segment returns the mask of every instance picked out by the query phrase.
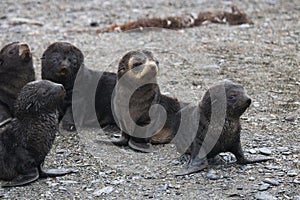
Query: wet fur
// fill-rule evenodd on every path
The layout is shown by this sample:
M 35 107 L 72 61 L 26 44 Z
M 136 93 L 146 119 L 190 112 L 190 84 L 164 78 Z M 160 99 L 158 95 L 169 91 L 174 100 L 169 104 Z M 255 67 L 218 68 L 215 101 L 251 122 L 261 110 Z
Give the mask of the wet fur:
M 58 124 L 57 105 L 64 96 L 65 93 L 62 85 L 55 84 L 48 81 L 35 81 L 24 86 L 20 93 L 16 102 L 15 111 L 16 109 L 16 117 L 3 128 L 1 129 L 0 136 L 0 179 L 8 181 L 12 180 L 18 176 L 33 173 L 40 167 L 51 148 L 58 130 Z

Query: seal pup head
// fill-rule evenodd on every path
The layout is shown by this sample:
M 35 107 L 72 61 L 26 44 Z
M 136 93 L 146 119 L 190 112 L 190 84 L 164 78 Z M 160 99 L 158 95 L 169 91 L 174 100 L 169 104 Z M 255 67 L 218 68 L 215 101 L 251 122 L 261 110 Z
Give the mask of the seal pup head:
M 9 73 L 13 71 L 20 70 L 23 68 L 27 69 L 28 67 L 33 68 L 32 61 L 32 54 L 28 44 L 19 42 L 13 42 L 6 45 L 1 49 L 0 54 L 0 73 Z
M 26 84 L 22 89 L 19 94 L 15 106 L 15 113 L 17 118 L 22 118 L 26 116 L 36 116 L 49 114 L 56 113 L 57 107 L 63 100 L 65 95 L 65 91 L 64 87 L 60 84 L 54 83 L 50 81 L 46 80 L 37 80 L 39 81 L 34 81 Z
M 214 90 L 216 91 L 219 89 L 223 88 L 225 89 L 226 99 L 226 117 L 229 118 L 239 118 L 246 110 L 250 105 L 251 103 L 251 99 L 247 94 L 245 90 L 242 85 L 236 83 L 226 79 L 226 80 L 220 82 L 214 85 L 210 88 L 206 92 L 203 97 L 201 102 L 200 105 L 205 114 L 210 114 L 211 110 L 211 104 L 215 101 L 211 99 L 210 91 Z
M 118 79 L 120 79 L 125 73 L 127 77 L 133 81 L 138 81 L 136 82 L 145 81 L 149 81 L 156 80 L 156 78 L 159 68 L 159 62 L 154 57 L 152 53 L 152 52 L 145 50 L 133 50 L 135 51 L 130 51 L 123 56 L 119 63 L 118 72 Z
M 70 80 L 75 80 L 76 75 L 81 66 L 84 62 L 84 56 L 80 49 L 70 43 L 66 42 L 56 42 L 49 45 L 44 52 L 41 59 L 42 63 L 42 79 L 46 79 L 55 82 L 63 84 Z

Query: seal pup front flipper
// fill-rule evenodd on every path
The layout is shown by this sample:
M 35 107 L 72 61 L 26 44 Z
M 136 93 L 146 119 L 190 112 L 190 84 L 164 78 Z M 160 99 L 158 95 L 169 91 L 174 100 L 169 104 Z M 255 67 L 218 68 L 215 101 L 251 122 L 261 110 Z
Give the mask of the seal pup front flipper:
M 152 144 L 149 142 L 143 141 L 139 142 L 135 140 L 131 137 L 128 142 L 128 146 L 133 149 L 137 151 L 145 153 L 149 153 L 153 152 Z
M 199 153 L 200 151 L 200 146 L 194 143 L 193 141 L 194 148 L 191 153 L 190 159 L 187 165 L 180 171 L 174 174 L 177 176 L 187 175 L 190 174 L 198 172 L 208 167 L 208 161 L 206 155 L 207 155 L 205 151 L 201 151 L 201 153 Z
M 62 176 L 72 173 L 77 173 L 78 171 L 79 170 L 73 169 L 62 169 L 64 168 L 60 169 L 43 169 L 42 166 L 39 166 L 39 177 L 42 178 L 53 177 Z
M 240 141 L 238 144 L 231 149 L 231 151 L 235 156 L 237 160 L 236 164 L 248 164 L 259 163 L 269 161 L 274 159 L 272 158 L 262 158 L 250 159 L 246 158 L 243 152 Z
M 108 144 L 113 145 L 111 144 L 118 146 L 128 146 L 129 136 L 129 135 L 122 133 L 121 137 L 116 139 L 104 140 L 97 140 L 94 142 Z
M 30 173 L 26 174 L 20 174 L 11 181 L 1 186 L 2 187 L 15 187 L 22 186 L 26 185 L 35 181 L 39 178 L 39 172 L 37 168 L 34 168 Z

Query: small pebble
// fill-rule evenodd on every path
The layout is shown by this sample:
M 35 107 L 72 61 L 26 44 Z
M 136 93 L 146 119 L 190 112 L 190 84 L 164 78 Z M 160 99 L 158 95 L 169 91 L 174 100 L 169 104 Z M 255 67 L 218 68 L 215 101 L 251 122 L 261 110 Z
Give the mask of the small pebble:
M 300 180 L 295 179 L 294 181 L 293 179 L 293 183 L 298 184 L 300 184 Z
M 239 190 L 243 190 L 243 185 L 237 185 L 236 189 Z
M 249 152 L 251 154 L 256 154 L 256 150 L 254 149 L 250 149 Z
M 256 200 L 277 200 L 277 198 L 268 193 L 262 192 L 260 192 L 256 194 L 255 197 Z
M 269 189 L 270 188 L 270 184 L 265 183 L 261 185 L 258 190 L 260 191 L 264 191 Z
M 297 176 L 297 172 L 295 171 L 289 171 L 288 173 L 287 171 L 287 176 L 292 177 Z
M 103 194 L 110 194 L 114 189 L 114 187 L 110 186 L 106 187 L 105 187 L 94 192 L 93 195 L 95 196 L 99 196 Z
M 261 154 L 266 155 L 271 155 L 272 151 L 270 149 L 266 148 L 260 148 L 259 151 Z
M 91 22 L 90 25 L 91 27 L 95 27 L 99 26 L 99 23 L 95 22 Z
M 251 181 L 254 181 L 256 179 L 253 177 L 249 177 L 250 182 Z
M 278 147 L 277 149 L 281 152 L 285 152 L 289 151 L 289 148 L 287 147 Z
M 215 175 L 217 174 L 207 173 L 206 177 L 211 180 L 218 180 L 219 178 L 219 176 Z
M 274 186 L 276 186 L 280 185 L 279 181 L 274 179 L 268 178 L 267 178 L 263 181 L 266 183 L 270 184 Z
M 295 116 L 291 115 L 290 116 L 286 116 L 285 119 L 287 121 L 295 121 Z

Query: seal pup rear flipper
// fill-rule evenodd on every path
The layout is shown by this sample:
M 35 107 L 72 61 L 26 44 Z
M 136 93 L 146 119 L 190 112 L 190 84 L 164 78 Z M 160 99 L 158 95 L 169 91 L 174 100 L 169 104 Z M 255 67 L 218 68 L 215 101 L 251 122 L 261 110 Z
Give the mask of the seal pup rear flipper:
M 5 188 L 3 187 L 15 187 L 22 186 L 26 185 L 35 181 L 39 178 L 39 173 L 37 168 L 33 168 L 35 169 L 30 173 L 26 174 L 21 174 L 19 175 L 11 181 L 1 186 L 1 187 Z
M 39 177 L 42 178 L 53 177 L 62 176 L 72 173 L 76 173 L 79 171 L 75 169 L 43 169 L 41 165 L 38 170 L 39 170 Z

